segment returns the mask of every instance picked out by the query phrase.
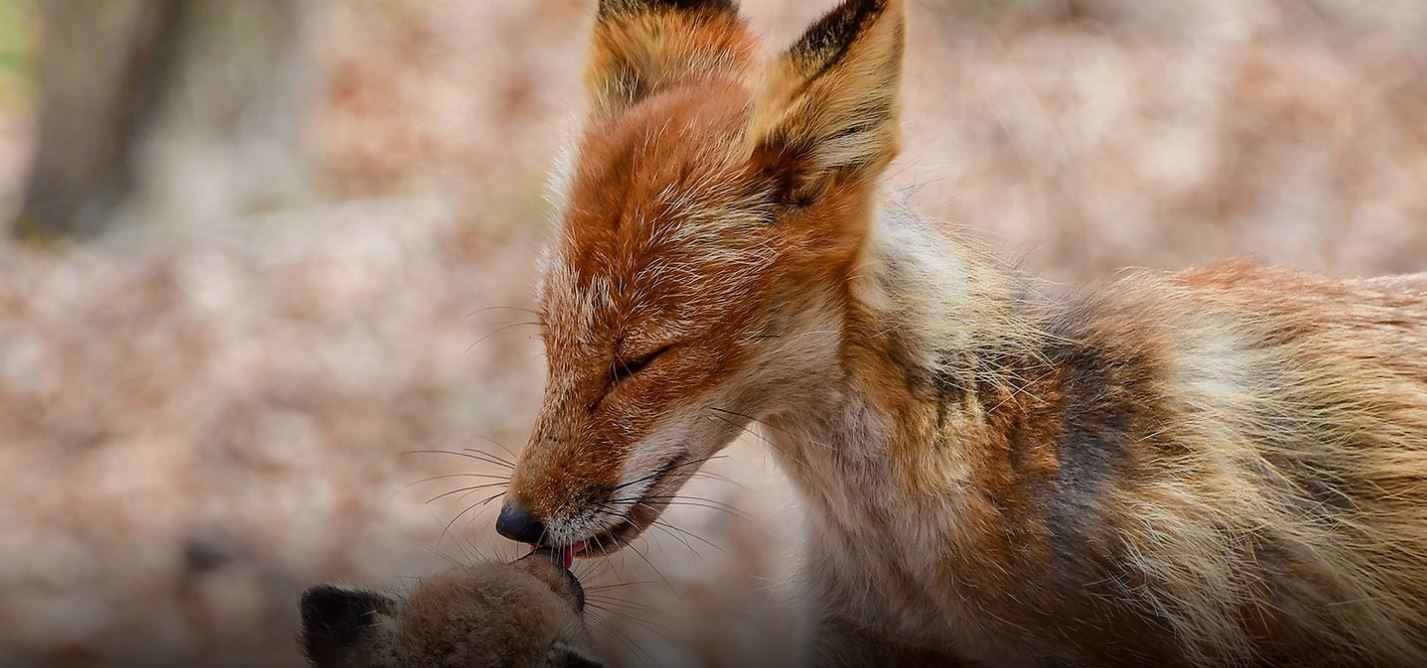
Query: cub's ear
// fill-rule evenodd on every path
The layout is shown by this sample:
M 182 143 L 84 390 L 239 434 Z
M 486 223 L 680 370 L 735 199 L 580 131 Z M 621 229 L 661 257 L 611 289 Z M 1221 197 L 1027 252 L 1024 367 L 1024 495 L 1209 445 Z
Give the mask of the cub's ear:
M 905 22 L 902 0 L 846 0 L 816 23 L 769 68 L 749 135 L 755 160 L 782 183 L 783 197 L 791 203 L 809 203 L 835 175 L 876 177 L 898 151 L 900 88 Z
M 396 605 L 390 598 L 373 592 L 351 590 L 320 584 L 305 591 L 301 600 L 301 642 L 309 662 L 316 668 L 396 668 L 396 634 L 389 622 L 394 621 Z
M 734 0 L 600 0 L 588 66 L 585 76 L 592 114 L 597 117 L 610 117 L 625 110 L 647 97 L 662 90 L 696 81 L 723 78 L 740 78 L 747 72 L 755 51 L 755 44 L 739 16 Z

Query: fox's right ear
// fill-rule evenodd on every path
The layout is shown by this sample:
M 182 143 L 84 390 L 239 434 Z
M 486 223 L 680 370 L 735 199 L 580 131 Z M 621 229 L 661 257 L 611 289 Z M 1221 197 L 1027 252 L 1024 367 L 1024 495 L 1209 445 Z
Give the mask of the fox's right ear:
M 392 599 L 373 592 L 345 589 L 328 585 L 319 585 L 304 591 L 301 601 L 301 643 L 310 664 L 316 668 L 398 668 L 399 656 L 394 625 L 396 605 Z
M 809 204 L 835 177 L 868 178 L 877 176 L 898 151 L 900 89 L 905 23 L 903 0 L 845 0 L 812 27 L 769 68 L 749 133 L 751 154 L 762 168 L 780 182 L 780 198 L 794 204 Z
M 600 0 L 586 77 L 591 112 L 597 117 L 610 117 L 627 109 L 652 94 L 683 83 L 727 77 L 740 78 L 746 73 L 753 59 L 755 44 L 739 15 L 734 0 Z

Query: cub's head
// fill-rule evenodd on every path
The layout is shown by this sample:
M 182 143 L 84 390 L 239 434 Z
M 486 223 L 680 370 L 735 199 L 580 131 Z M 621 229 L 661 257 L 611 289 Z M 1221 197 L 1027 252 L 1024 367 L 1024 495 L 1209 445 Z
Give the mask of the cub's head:
M 898 147 L 898 96 L 904 26 L 901 0 L 848 0 L 812 26 L 798 42 L 771 63 L 754 63 L 755 45 L 731 0 L 601 0 L 586 79 L 589 116 L 561 194 L 560 233 L 546 254 L 538 299 L 549 368 L 543 408 L 515 475 L 496 528 L 510 539 L 583 551 L 613 550 L 648 527 L 699 465 L 751 423 L 819 391 L 846 348 L 839 333 L 846 319 L 856 317 L 848 296 L 867 237 L 877 182 Z
M 321 585 L 308 589 L 301 598 L 302 644 L 311 664 L 317 668 L 467 668 L 473 666 L 507 667 L 598 668 L 594 646 L 583 619 L 584 593 L 577 579 L 562 566 L 558 554 L 544 549 L 511 564 L 489 563 L 454 569 L 423 583 L 407 597 Z

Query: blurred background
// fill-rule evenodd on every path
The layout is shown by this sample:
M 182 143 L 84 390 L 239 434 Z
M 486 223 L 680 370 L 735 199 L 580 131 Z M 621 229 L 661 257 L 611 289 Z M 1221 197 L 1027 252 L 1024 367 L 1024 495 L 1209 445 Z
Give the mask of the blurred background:
M 0 477 L 0 666 L 298 666 L 296 594 L 319 580 L 399 588 L 456 562 L 516 556 L 516 547 L 493 537 L 495 488 L 463 490 L 496 473 L 522 444 L 539 403 L 544 367 L 529 313 L 532 260 L 551 227 L 543 195 L 547 168 L 578 127 L 579 76 L 594 0 L 0 0 Z M 929 213 L 984 238 L 1029 270 L 1059 282 L 1101 279 L 1128 265 L 1168 269 L 1239 254 L 1341 276 L 1427 270 L 1427 3 L 1415 0 L 910 0 L 905 152 L 890 174 L 896 190 Z M 774 585 L 789 569 L 787 518 L 798 506 L 755 438 L 735 445 L 667 516 L 678 530 L 655 530 L 632 551 L 579 567 L 590 582 L 611 585 L 595 628 L 621 665 L 783 665 L 793 640 L 792 613 Z M 788 43 L 833 0 L 743 0 L 745 13 L 771 49 Z

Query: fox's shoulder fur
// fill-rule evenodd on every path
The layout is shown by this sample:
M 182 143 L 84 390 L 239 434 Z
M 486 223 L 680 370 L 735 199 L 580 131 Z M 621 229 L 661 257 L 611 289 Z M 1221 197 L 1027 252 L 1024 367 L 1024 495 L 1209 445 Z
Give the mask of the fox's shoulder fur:
M 1427 276 L 1342 282 L 1236 261 L 1173 274 L 1132 274 L 1105 285 L 1054 296 L 977 257 L 956 253 L 959 244 L 895 216 L 881 223 L 858 313 L 846 364 L 853 400 L 872 407 L 839 415 L 894 415 L 892 420 L 829 425 L 795 418 L 780 422 L 789 468 L 809 486 L 840 491 L 810 497 L 820 508 L 824 547 L 872 569 L 822 561 L 813 567 L 865 573 L 865 579 L 841 578 L 832 596 L 853 616 L 871 609 L 894 610 L 886 631 L 936 644 L 946 627 L 924 613 L 939 606 L 962 627 L 959 645 L 984 645 L 983 659 L 1094 657 L 1093 663 L 1284 663 L 1334 665 L 1372 660 L 1409 665 L 1427 654 L 1427 329 Z M 818 442 L 885 428 L 886 460 L 863 461 L 861 475 L 812 467 Z M 889 532 L 890 540 L 872 540 L 884 523 L 910 514 L 927 522 L 924 532 Z M 973 287 L 974 312 L 955 300 L 966 285 Z M 935 605 L 922 591 L 951 593 Z
M 591 554 L 616 550 L 650 526 L 701 464 L 750 426 L 760 426 L 810 510 L 806 592 L 816 598 L 818 663 L 977 659 L 993 665 L 1424 664 L 1427 650 L 1427 277 L 1342 281 L 1233 261 L 1179 273 L 1131 273 L 1101 285 L 1068 290 L 1035 282 L 916 215 L 881 202 L 879 179 L 896 153 L 904 15 L 902 0 L 845 0 L 770 64 L 753 63 L 753 41 L 730 0 L 603 0 L 588 70 L 589 120 L 578 147 L 537 296 L 550 373 L 544 402 L 497 524 L 510 537 Z

